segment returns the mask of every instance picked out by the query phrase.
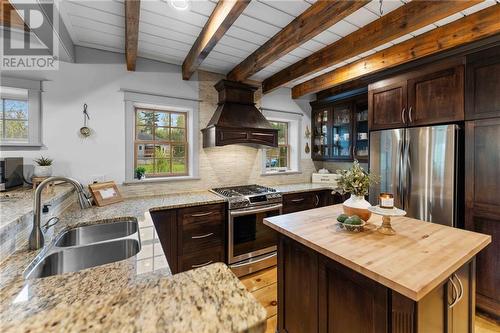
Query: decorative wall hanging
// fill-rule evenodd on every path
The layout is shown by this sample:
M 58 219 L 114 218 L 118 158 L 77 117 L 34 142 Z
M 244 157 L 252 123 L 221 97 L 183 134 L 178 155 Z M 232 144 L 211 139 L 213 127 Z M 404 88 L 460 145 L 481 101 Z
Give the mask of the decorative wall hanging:
M 89 113 L 88 115 L 87 108 L 87 104 L 85 103 L 83 107 L 84 124 L 83 127 L 80 128 L 79 133 L 80 137 L 83 138 L 87 138 L 91 136 L 93 132 L 93 130 L 89 127 L 87 125 L 87 121 L 90 120 Z

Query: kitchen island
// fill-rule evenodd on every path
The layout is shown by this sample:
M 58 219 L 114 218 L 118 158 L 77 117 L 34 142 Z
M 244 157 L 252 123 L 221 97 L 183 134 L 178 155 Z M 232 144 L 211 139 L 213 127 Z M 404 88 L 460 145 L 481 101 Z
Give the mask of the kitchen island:
M 342 213 L 342 205 L 336 205 L 296 213 L 267 218 L 264 223 L 279 233 L 278 257 L 278 332 L 392 332 L 396 333 L 419 332 L 472 332 L 474 325 L 475 291 L 475 256 L 492 241 L 489 236 L 404 217 L 394 218 L 392 223 L 397 235 L 387 236 L 376 231 L 377 226 L 381 224 L 381 216 L 372 216 L 362 233 L 351 233 L 339 228 L 335 217 Z

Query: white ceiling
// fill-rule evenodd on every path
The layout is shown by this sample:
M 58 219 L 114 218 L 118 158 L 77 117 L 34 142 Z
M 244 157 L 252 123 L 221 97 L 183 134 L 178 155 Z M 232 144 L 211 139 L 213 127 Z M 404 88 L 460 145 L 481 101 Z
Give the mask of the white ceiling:
M 176 64 L 181 64 L 201 31 L 217 2 L 216 0 L 191 0 L 189 11 L 178 11 L 162 0 L 141 0 L 138 56 Z M 244 11 L 218 43 L 201 65 L 200 69 L 226 74 L 233 68 L 315 2 L 315 0 L 252 0 Z M 75 45 L 83 46 L 123 53 L 125 46 L 124 0 L 84 1 L 61 0 L 59 4 L 62 16 Z M 250 78 L 260 81 L 380 17 L 379 0 L 374 0 L 360 9 L 276 61 Z M 482 3 L 423 28 L 315 74 L 288 84 L 292 86 L 378 51 L 406 40 L 494 4 L 496 0 L 487 0 Z M 383 15 L 403 5 L 410 0 L 383 0 Z

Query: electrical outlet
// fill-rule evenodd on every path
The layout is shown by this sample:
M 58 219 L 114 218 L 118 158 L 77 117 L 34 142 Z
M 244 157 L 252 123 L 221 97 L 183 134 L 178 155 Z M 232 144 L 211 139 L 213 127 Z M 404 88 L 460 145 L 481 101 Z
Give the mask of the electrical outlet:
M 97 183 L 104 182 L 105 180 L 105 175 L 92 175 L 91 178 L 91 183 Z

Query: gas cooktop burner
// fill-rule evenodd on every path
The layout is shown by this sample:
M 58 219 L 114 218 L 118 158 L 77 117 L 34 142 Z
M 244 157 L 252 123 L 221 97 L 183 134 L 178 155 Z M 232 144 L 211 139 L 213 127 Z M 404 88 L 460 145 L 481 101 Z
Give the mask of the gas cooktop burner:
M 245 208 L 249 207 L 281 203 L 282 199 L 281 194 L 274 189 L 269 187 L 253 184 L 255 185 L 248 185 L 228 187 L 216 188 L 212 189 L 213 192 L 227 199 L 229 204 L 229 209 Z
M 255 185 L 248 185 L 228 187 L 216 188 L 211 190 L 218 194 L 228 198 L 242 196 L 257 195 L 262 194 L 273 193 L 277 191 L 272 188 L 264 186 L 253 184 Z

